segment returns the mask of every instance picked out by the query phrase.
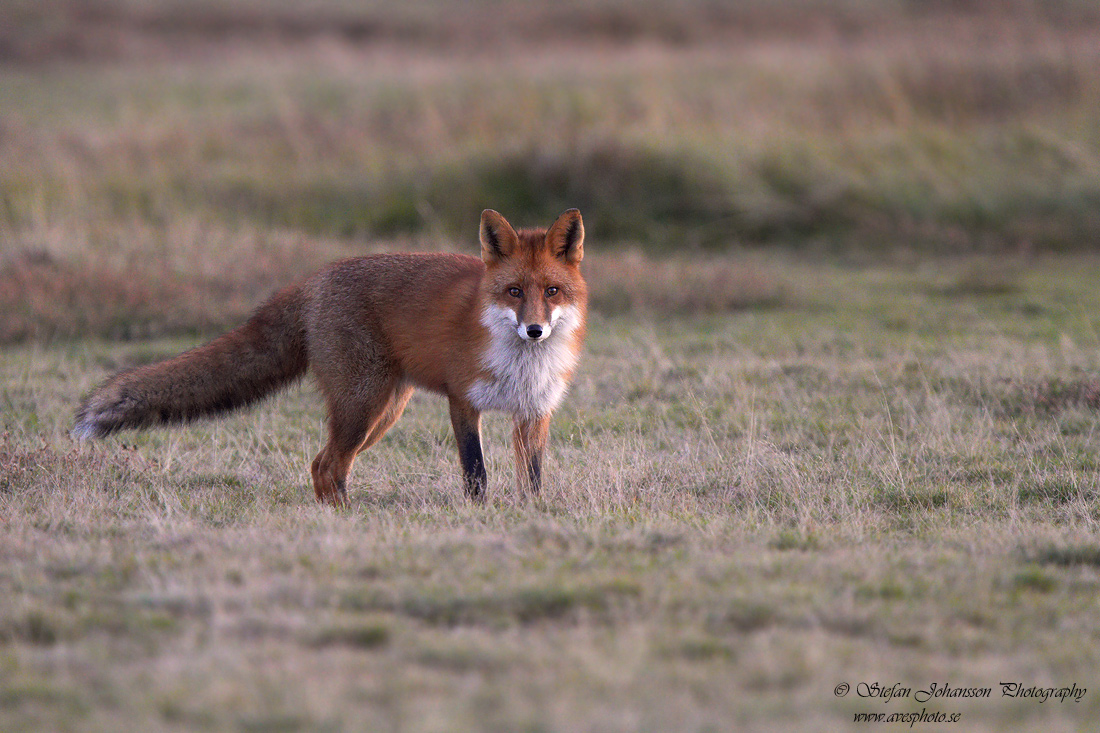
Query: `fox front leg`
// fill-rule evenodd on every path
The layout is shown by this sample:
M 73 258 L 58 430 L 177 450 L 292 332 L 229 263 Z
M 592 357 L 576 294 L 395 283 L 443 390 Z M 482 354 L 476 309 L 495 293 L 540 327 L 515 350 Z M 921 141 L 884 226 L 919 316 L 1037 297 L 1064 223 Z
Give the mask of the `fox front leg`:
M 450 413 L 463 473 L 465 490 L 468 497 L 477 501 L 484 501 L 487 487 L 487 474 L 483 457 L 480 434 L 480 413 L 467 402 L 451 398 L 450 405 Z
M 543 454 L 548 440 L 550 416 L 546 415 L 533 418 L 516 415 L 514 419 L 513 440 L 517 471 L 517 483 L 521 491 L 525 490 L 535 494 L 541 490 Z

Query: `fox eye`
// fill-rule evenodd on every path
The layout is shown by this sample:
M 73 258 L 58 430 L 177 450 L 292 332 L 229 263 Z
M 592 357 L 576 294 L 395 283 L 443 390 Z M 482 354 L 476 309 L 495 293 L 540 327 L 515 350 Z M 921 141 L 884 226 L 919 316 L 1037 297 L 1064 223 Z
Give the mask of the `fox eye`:
M 551 286 L 546 289 L 545 293 L 547 297 L 552 297 L 556 295 L 559 291 L 558 287 Z
M 521 289 L 517 287 L 512 287 L 508 289 L 509 295 L 515 298 L 521 297 L 523 293 Z

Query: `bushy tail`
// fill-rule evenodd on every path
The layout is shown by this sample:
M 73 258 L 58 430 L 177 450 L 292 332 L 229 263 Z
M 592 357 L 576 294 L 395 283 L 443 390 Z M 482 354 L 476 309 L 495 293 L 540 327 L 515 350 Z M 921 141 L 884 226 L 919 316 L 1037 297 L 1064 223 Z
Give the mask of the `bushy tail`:
M 210 342 L 168 360 L 123 371 L 112 377 L 88 396 L 77 412 L 73 435 L 80 439 L 103 437 L 121 429 L 142 429 L 161 424 L 177 423 L 228 411 L 254 402 L 302 376 L 308 365 L 304 316 L 304 293 L 296 286 L 282 291 L 258 309 L 244 325 Z

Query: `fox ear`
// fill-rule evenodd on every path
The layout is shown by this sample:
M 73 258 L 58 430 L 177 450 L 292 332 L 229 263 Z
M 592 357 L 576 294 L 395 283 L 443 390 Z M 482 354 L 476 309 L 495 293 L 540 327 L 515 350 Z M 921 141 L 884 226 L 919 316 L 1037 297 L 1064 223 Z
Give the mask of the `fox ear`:
M 572 208 L 561 214 L 546 234 L 546 242 L 554 255 L 573 265 L 579 264 L 583 257 L 584 226 L 581 215 L 578 209 Z
M 491 209 L 487 209 L 482 212 L 480 227 L 480 238 L 483 261 L 488 265 L 497 263 L 509 256 L 514 252 L 518 242 L 518 238 L 514 230 L 501 214 Z

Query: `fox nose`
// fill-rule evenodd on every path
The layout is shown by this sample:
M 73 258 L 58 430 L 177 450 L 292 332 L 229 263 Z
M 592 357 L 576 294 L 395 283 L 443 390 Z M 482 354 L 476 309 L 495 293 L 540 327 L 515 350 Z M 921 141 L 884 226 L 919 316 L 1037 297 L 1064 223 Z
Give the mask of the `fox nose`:
M 532 339 L 537 339 L 542 337 L 543 331 L 542 325 L 534 324 L 527 326 L 526 332 L 528 336 Z

